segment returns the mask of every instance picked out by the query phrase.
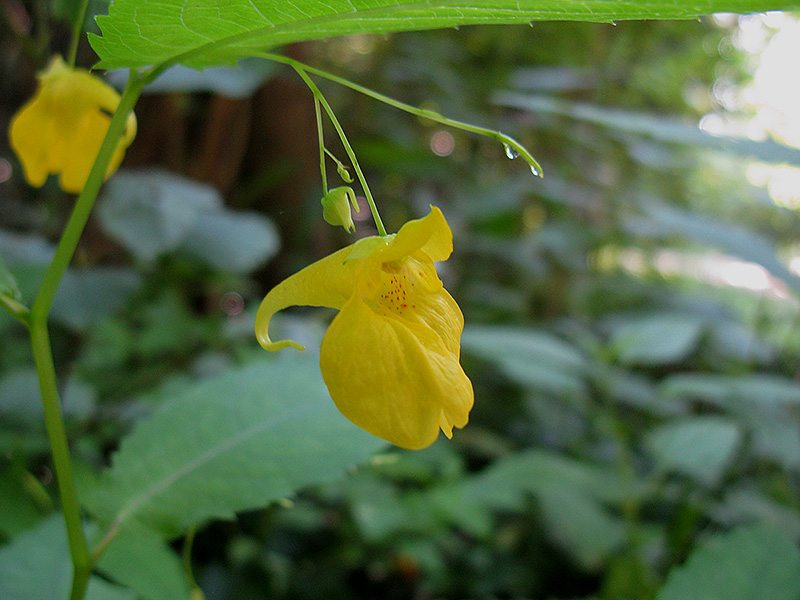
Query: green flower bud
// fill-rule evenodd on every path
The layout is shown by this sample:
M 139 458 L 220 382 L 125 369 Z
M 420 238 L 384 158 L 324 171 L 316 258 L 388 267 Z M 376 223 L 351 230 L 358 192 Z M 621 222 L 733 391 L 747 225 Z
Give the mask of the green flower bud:
M 323 218 L 331 225 L 344 227 L 349 232 L 353 232 L 355 228 L 350 209 L 350 203 L 357 214 L 360 210 L 353 188 L 343 186 L 331 190 L 322 198 L 321 203 L 323 207 Z

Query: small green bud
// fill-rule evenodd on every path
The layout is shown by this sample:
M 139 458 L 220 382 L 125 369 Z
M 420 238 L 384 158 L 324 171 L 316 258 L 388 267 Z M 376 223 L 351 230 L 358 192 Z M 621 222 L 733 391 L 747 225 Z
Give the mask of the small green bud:
M 350 209 L 350 203 L 357 214 L 360 210 L 353 188 L 343 186 L 332 189 L 322 198 L 321 203 L 323 207 L 323 218 L 331 225 L 344 227 L 349 232 L 353 232 L 355 228 Z
M 349 172 L 346 166 L 339 162 L 338 161 L 337 167 L 337 171 L 340 177 L 347 183 L 352 183 L 354 180 L 352 176 Z

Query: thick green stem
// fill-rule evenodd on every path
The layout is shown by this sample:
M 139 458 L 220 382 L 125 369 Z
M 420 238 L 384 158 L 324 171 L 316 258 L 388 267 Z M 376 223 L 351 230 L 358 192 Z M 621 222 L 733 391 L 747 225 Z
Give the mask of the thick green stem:
M 376 204 L 372 195 L 365 177 L 361 169 L 354 151 L 347 138 L 345 133 L 333 111 L 329 104 L 315 84 L 304 70 L 304 65 L 290 59 L 289 64 L 295 69 L 314 95 L 328 115 L 338 134 L 340 139 L 351 162 L 364 192 L 379 234 L 379 235 L 384 236 L 388 235 L 379 215 Z
M 49 439 L 62 509 L 64 516 L 73 568 L 73 582 L 71 600 L 80 600 L 84 597 L 91 569 L 86 540 L 75 488 L 67 438 L 59 400 L 55 371 L 46 323 L 31 324 L 30 335 L 35 363 L 38 375 L 44 411 L 45 424 Z
M 304 64 L 287 57 L 270 53 L 262 53 L 258 55 L 266 59 L 292 66 L 296 70 L 301 69 L 307 73 L 311 73 L 349 88 L 376 100 L 413 115 L 454 128 L 490 138 L 495 140 L 503 145 L 506 153 L 511 159 L 519 155 L 527 162 L 533 174 L 537 176 L 542 176 L 542 169 L 538 162 L 522 144 L 502 132 L 478 126 L 448 118 L 432 110 L 421 109 L 405 103 L 401 102 L 343 78 L 319 69 Z
M 78 197 L 47 272 L 28 316 L 28 324 L 34 358 L 40 383 L 45 423 L 53 457 L 53 461 L 67 532 L 70 552 L 73 564 L 73 578 L 70 600 L 82 600 L 85 595 L 93 563 L 88 553 L 79 504 L 75 488 L 67 436 L 60 404 L 55 370 L 47 325 L 47 318 L 59 284 L 71 260 L 102 184 L 113 153 L 124 130 L 127 118 L 148 78 L 138 78 L 132 73 L 117 109 L 111 119 L 108 131 L 85 185 Z

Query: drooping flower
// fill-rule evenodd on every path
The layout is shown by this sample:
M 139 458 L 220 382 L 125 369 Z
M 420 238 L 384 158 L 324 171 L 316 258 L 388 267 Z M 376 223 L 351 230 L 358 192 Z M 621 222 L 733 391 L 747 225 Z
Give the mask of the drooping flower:
M 452 233 L 439 209 L 433 206 L 429 216 L 406 223 L 394 236 L 365 238 L 314 263 L 280 283 L 263 300 L 256 317 L 256 334 L 260 344 L 267 350 L 277 350 L 290 346 L 302 350 L 304 346 L 289 340 L 272 342 L 268 333 L 269 320 L 276 312 L 292 305 L 323 306 L 340 309 L 322 340 L 320 356 L 321 373 L 333 400 L 343 414 L 361 428 L 400 447 L 420 450 L 436 441 L 440 429 L 450 438 L 454 427 L 465 427 L 473 401 L 473 388 L 459 362 L 463 316 L 457 304 L 445 289 L 436 272 L 434 261 L 445 261 L 452 252 Z
M 111 116 L 119 104 L 120 95 L 99 78 L 85 70 L 67 66 L 60 57 L 54 57 L 45 71 L 39 74 L 39 86 L 35 94 L 12 119 L 9 130 L 10 142 L 22 165 L 26 180 L 31 186 L 41 187 L 49 174 L 58 174 L 60 187 L 68 192 L 79 193 L 84 186 L 109 126 Z M 125 130 L 115 150 L 105 176 L 109 177 L 120 165 L 126 149 L 136 135 L 136 119 L 132 112 L 128 118 Z

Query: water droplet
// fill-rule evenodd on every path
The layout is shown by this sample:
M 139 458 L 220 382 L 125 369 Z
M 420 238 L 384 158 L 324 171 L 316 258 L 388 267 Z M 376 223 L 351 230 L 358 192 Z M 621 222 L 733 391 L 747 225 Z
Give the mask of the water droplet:
M 504 149 L 506 156 L 510 159 L 514 159 L 518 157 L 518 153 L 508 144 L 504 144 Z
M 533 175 L 538 177 L 542 175 L 535 165 L 530 165 L 530 169 Z

